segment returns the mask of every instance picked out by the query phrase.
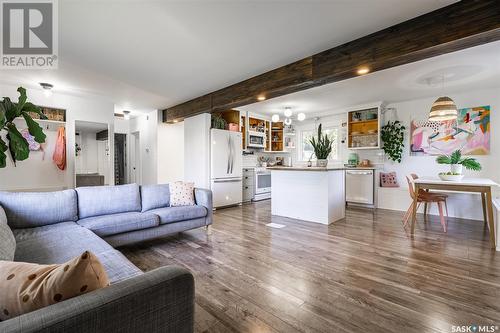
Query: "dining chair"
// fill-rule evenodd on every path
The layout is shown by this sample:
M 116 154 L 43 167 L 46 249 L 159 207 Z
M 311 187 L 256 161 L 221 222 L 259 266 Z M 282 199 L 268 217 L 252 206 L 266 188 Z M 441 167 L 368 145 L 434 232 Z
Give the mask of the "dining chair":
M 415 199 L 415 195 L 417 195 L 417 211 L 421 204 L 424 203 L 424 219 L 426 218 L 427 212 L 432 203 L 437 203 L 439 212 L 441 224 L 444 232 L 447 232 L 447 219 L 444 218 L 443 209 L 443 204 L 446 211 L 446 215 L 448 218 L 447 199 L 447 195 L 442 193 L 432 192 L 428 192 L 424 190 L 420 190 L 418 194 L 415 193 L 415 189 L 414 182 L 419 177 L 415 174 L 411 174 L 406 176 L 407 181 L 410 195 L 412 202 L 409 207 L 403 218 L 403 226 L 406 227 L 412 215 Z

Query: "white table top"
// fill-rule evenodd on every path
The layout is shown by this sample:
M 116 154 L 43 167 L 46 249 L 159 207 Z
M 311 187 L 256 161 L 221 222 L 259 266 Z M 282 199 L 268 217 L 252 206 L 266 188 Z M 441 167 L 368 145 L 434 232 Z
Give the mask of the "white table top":
M 437 177 L 422 177 L 414 180 L 415 183 L 424 184 L 434 184 L 441 185 L 439 184 L 448 185 L 456 185 L 479 186 L 486 186 L 493 187 L 500 185 L 490 179 L 486 178 L 475 178 L 465 177 L 459 181 L 444 181 Z

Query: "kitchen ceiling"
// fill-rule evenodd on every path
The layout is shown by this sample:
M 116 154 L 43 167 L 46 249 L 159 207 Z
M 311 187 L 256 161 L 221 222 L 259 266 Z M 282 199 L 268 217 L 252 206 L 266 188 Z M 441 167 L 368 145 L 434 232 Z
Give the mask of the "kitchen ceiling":
M 379 101 L 394 102 L 443 95 L 453 97 L 453 93 L 461 92 L 473 89 L 500 87 L 500 41 L 480 46 L 388 69 L 346 80 L 325 85 L 238 108 L 239 110 L 271 115 L 278 114 L 282 117 L 285 107 L 291 107 L 294 114 L 301 112 L 305 113 L 308 117 L 339 113 L 343 112 L 345 108 Z
M 0 82 L 38 88 L 38 82 L 54 83 L 54 92 L 100 95 L 110 99 L 120 108 L 137 111 L 168 107 L 338 45 L 456 2 L 451 0 L 430 0 L 408 1 L 395 0 L 267 1 L 123 1 L 103 0 L 98 1 L 66 0 L 59 2 L 59 70 L 0 70 Z

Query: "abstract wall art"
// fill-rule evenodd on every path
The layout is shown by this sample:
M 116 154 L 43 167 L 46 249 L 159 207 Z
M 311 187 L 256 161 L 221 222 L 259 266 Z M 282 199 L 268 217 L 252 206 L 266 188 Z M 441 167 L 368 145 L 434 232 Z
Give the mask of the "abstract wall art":
M 463 155 L 488 155 L 490 151 L 490 106 L 479 106 L 481 107 L 464 108 L 458 110 L 458 117 L 456 121 L 431 122 L 427 120 L 412 120 L 410 128 L 410 155 L 433 155 L 450 154 L 455 150 L 460 149 Z

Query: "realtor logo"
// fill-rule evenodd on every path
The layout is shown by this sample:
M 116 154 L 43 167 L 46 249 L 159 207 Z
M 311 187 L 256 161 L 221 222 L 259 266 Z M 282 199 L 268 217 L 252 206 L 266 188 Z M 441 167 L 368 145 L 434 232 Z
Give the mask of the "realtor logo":
M 1 68 L 22 69 L 50 69 L 57 68 L 57 4 L 56 0 L 33 0 L 29 1 L 15 0 L 0 0 L 1 16 L 2 20 L 1 29 L 1 44 L 2 48 L 1 59 Z

